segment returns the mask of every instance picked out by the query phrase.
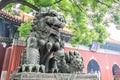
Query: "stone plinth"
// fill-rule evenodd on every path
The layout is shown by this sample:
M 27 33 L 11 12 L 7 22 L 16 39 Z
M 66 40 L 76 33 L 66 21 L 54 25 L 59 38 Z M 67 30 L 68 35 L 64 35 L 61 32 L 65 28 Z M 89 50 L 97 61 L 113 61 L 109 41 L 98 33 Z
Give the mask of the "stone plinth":
M 11 75 L 11 79 L 9 80 L 98 80 L 97 76 L 96 75 L 82 74 L 74 73 L 70 74 L 64 73 L 38 73 L 30 72 L 32 73 L 24 72 L 22 73 L 15 73 Z

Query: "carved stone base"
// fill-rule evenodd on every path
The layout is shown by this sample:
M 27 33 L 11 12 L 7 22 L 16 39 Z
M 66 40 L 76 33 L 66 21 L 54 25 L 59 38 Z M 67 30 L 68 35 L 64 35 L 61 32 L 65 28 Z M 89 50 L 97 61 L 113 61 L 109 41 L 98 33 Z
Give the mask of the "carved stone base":
M 32 73 L 28 72 L 25 72 L 21 73 L 17 73 L 11 74 L 11 79 L 9 80 L 98 80 L 97 76 L 95 75 L 84 74 L 74 73 L 69 74 L 67 73 L 40 73 L 30 72 Z

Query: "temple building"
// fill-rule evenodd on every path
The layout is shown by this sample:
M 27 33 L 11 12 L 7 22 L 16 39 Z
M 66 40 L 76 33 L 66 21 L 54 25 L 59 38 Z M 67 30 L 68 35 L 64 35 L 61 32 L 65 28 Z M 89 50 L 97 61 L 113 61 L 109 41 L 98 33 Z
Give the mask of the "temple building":
M 11 16 L 10 13 L 9 13 L 5 11 L 1 10 L 0 13 L 0 42 L 2 42 L 8 44 L 12 43 L 12 39 L 16 37 L 17 39 L 16 35 L 18 34 L 17 28 L 18 30 L 18 26 L 24 21 L 19 17 L 15 16 Z
M 99 80 L 119 80 L 120 78 L 120 42 L 118 41 L 116 41 L 110 38 L 107 40 L 105 44 L 99 44 L 95 41 L 93 41 L 93 42 L 90 46 L 86 46 L 79 44 L 75 47 L 72 47 L 70 43 L 70 40 L 72 37 L 73 36 L 71 31 L 65 28 L 61 30 L 60 29 L 61 35 L 61 39 L 64 40 L 65 44 L 65 49 L 63 50 L 67 51 L 71 50 L 75 50 L 81 53 L 82 58 L 83 56 L 84 62 L 84 68 L 83 72 L 86 73 L 91 74 L 95 74 L 98 76 Z M 21 18 L 11 16 L 10 14 L 4 11 L 0 11 L 0 70 L 1 80 L 10 80 L 10 74 L 14 73 L 16 72 L 18 67 L 20 63 L 20 58 L 22 53 L 25 46 L 25 42 L 20 40 L 17 40 L 19 36 L 18 37 L 18 32 L 17 30 L 19 25 L 23 22 Z M 25 18 L 23 14 L 22 16 Z
M 76 50 L 80 52 L 84 60 L 84 66 L 85 64 L 84 71 L 85 73 L 92 74 L 96 74 L 98 76 L 99 80 L 119 80 L 120 78 L 120 61 L 119 63 L 120 59 L 120 41 L 117 41 L 113 39 L 109 38 L 109 40 L 108 38 L 105 44 L 99 44 L 95 41 L 93 41 L 93 42 L 90 46 L 86 46 L 79 44 L 75 47 L 72 47 L 70 43 L 68 42 L 65 43 L 65 51 L 74 50 Z M 71 40 L 66 40 L 69 41 Z
M 4 59 L 5 57 L 5 53 L 7 48 L 12 45 L 12 42 L 15 37 L 17 39 L 19 37 L 18 34 L 18 30 L 17 32 L 18 27 L 21 23 L 22 21 L 23 23 L 22 19 L 18 18 L 20 17 L 11 16 L 9 13 L 2 10 L 0 12 L 0 76 L 2 71 Z

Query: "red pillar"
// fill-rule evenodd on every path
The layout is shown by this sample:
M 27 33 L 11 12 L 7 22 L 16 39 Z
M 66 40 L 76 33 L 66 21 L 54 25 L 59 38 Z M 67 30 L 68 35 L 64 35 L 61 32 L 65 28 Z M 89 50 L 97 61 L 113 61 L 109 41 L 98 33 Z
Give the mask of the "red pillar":
M 1 80 L 6 80 L 7 73 L 10 60 L 11 51 L 11 47 L 8 47 L 6 50 L 4 61 L 2 71 L 1 76 Z
M 2 68 L 4 60 L 5 53 L 6 47 L 5 49 L 1 43 L 0 46 L 0 76 L 1 74 Z
M 8 67 L 8 71 L 7 75 L 6 80 L 10 80 L 10 75 L 12 72 L 16 72 L 17 69 L 20 63 L 20 61 L 21 55 L 24 49 L 24 45 L 23 44 L 22 46 L 20 42 L 22 41 L 16 41 L 18 42 L 14 42 L 14 44 L 12 46 L 10 58 L 9 66 Z

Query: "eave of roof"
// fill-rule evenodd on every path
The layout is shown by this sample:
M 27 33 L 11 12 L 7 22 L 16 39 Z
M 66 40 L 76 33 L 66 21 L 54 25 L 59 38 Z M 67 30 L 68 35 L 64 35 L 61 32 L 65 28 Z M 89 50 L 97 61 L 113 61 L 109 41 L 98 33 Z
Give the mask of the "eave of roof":
M 105 41 L 117 44 L 120 44 L 120 41 L 116 40 L 112 38 L 109 38 Z
M 7 19 L 18 23 L 22 23 L 23 21 L 20 17 L 16 16 L 13 16 L 9 13 L 3 10 L 0 10 L 0 16 Z

